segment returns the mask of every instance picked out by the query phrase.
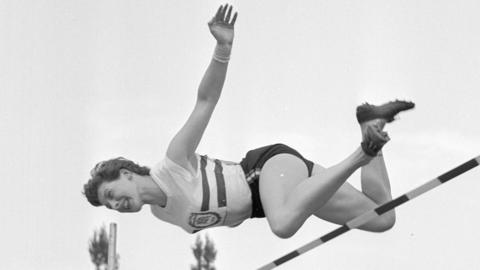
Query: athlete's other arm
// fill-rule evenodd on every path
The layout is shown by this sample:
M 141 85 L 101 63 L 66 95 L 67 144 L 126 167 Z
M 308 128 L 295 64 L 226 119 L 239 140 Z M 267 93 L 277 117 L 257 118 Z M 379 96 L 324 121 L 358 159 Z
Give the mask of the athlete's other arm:
M 217 41 L 214 56 L 209 65 L 199 85 L 196 103 L 192 112 L 184 125 L 173 138 L 168 147 L 166 155 L 170 159 L 181 166 L 191 171 L 195 171 L 196 163 L 195 152 L 221 94 L 225 79 L 227 70 L 229 57 L 233 42 L 234 34 L 234 24 L 238 13 L 232 14 L 232 7 L 226 6 L 220 6 L 216 14 L 208 24 L 211 33 Z

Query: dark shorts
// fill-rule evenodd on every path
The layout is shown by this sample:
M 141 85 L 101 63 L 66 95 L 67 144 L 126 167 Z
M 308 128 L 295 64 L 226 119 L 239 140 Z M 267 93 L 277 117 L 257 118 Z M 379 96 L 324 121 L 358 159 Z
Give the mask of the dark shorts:
M 251 218 L 261 218 L 265 216 L 260 196 L 259 188 L 260 174 L 261 169 L 268 159 L 278 154 L 287 153 L 295 155 L 304 161 L 308 169 L 308 175 L 311 176 L 314 164 L 313 162 L 305 158 L 298 152 L 294 149 L 284 144 L 274 144 L 249 151 L 240 163 L 241 166 L 245 174 L 251 190 L 252 196 L 252 211 Z

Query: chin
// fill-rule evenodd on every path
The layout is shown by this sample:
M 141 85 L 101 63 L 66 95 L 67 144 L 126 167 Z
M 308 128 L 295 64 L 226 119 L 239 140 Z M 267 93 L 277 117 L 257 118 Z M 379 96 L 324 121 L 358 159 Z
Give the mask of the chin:
M 143 205 L 139 205 L 139 206 L 136 205 L 132 207 L 129 209 L 121 210 L 118 212 L 125 213 L 132 213 L 139 212 L 142 208 Z
M 142 208 L 143 205 L 136 205 L 136 206 L 131 208 L 130 210 L 129 208 L 129 212 L 139 212 Z
M 119 212 L 124 213 L 133 213 L 138 212 L 142 209 L 140 208 L 131 208 L 131 209 L 119 211 Z

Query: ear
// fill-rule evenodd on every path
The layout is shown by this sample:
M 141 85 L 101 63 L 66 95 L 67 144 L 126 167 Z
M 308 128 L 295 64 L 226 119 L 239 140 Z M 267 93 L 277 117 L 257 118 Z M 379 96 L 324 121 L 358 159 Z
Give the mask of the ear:
M 120 169 L 120 175 L 121 175 L 125 176 L 128 180 L 132 180 L 132 172 L 126 169 Z

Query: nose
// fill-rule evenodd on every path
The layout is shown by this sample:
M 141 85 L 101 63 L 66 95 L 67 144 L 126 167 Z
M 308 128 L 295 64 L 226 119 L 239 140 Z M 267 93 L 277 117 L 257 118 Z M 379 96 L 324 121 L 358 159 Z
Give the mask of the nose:
M 118 210 L 119 206 L 120 206 L 120 202 L 117 200 L 112 200 L 111 202 L 110 200 L 110 205 L 113 210 Z

